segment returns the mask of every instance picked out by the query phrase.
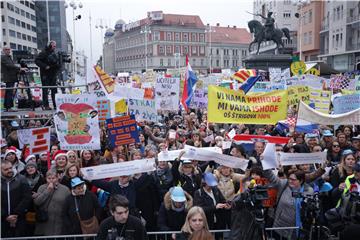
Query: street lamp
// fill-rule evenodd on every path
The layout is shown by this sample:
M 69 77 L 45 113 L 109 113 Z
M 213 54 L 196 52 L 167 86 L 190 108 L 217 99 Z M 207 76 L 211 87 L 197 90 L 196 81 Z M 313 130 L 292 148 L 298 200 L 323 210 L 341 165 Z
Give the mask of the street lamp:
M 212 72 L 212 56 L 211 35 L 213 32 L 217 32 L 213 29 L 212 28 L 210 24 L 208 27 L 208 29 L 205 29 L 205 33 L 209 33 L 209 52 L 210 50 L 209 57 L 209 63 L 210 75 Z
M 147 25 L 145 25 L 143 30 L 140 31 L 141 34 L 144 34 L 145 40 L 145 72 L 147 72 L 148 64 L 148 60 L 147 62 L 148 58 L 147 56 L 148 54 L 147 48 L 148 38 L 148 34 L 151 34 L 151 31 Z
M 294 0 L 293 3 L 294 5 L 298 7 L 299 13 L 297 13 L 296 12 L 295 17 L 299 19 L 299 32 L 298 36 L 299 44 L 299 59 L 301 62 L 302 58 L 302 23 L 303 25 L 302 20 L 304 17 L 302 13 L 302 7 L 310 3 L 310 0 Z
M 74 80 L 75 82 L 76 70 L 76 39 L 75 32 L 76 34 L 75 27 L 75 21 L 79 20 L 81 19 L 81 15 L 76 15 L 75 17 L 75 11 L 78 7 L 80 10 L 83 6 L 84 5 L 80 2 L 76 2 L 73 0 L 68 4 L 67 2 L 64 3 L 64 7 L 67 8 L 70 6 L 72 9 L 73 28 L 73 63 L 74 65 L 73 70 L 73 74 Z
M 95 28 L 98 29 L 100 29 L 101 36 L 102 52 L 102 59 L 101 63 L 102 65 L 102 69 L 105 69 L 104 62 L 105 64 L 104 57 L 104 40 L 103 29 L 107 30 L 106 29 L 108 28 L 108 24 L 106 23 L 106 19 L 102 18 L 98 18 L 96 22 Z

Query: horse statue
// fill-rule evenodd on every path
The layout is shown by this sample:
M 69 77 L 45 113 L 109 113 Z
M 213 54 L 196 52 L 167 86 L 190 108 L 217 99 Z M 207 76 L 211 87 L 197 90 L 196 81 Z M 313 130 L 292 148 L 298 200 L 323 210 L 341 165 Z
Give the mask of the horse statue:
M 251 47 L 254 43 L 258 43 L 257 53 L 255 54 L 259 54 L 259 51 L 261 42 L 266 41 L 273 41 L 277 44 L 276 45 L 275 51 L 278 50 L 280 45 L 284 48 L 284 45 L 282 41 L 282 38 L 285 34 L 285 37 L 289 40 L 290 40 L 290 36 L 289 29 L 285 28 L 280 29 L 276 28 L 268 28 L 266 23 L 264 27 L 259 21 L 255 20 L 252 20 L 248 22 L 248 26 L 249 28 L 251 33 L 254 33 L 254 40 L 250 43 L 249 48 L 249 52 L 251 51 Z

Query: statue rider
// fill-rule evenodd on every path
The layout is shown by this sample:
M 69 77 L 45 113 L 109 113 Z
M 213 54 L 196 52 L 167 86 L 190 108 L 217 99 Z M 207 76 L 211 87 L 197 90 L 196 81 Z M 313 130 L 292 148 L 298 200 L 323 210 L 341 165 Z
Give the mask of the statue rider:
M 274 12 L 268 12 L 267 17 L 265 17 L 260 14 L 257 15 L 266 20 L 264 25 L 265 29 L 265 38 L 266 40 L 270 40 L 271 38 L 272 33 L 273 33 L 275 28 L 274 27 L 275 19 L 271 17 L 273 13 Z

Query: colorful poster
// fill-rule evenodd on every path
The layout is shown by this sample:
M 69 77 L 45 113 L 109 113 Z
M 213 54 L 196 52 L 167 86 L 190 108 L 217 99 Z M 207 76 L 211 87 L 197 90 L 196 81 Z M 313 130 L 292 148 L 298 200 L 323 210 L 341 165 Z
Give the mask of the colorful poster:
M 190 106 L 194 108 L 201 109 L 205 109 L 207 108 L 208 100 L 207 92 L 202 89 L 196 89 L 194 92 L 193 98 L 192 98 Z
M 349 112 L 354 110 L 360 108 L 360 94 L 351 94 L 353 95 L 348 95 L 336 97 L 335 98 L 333 101 L 334 111 L 335 114 L 340 114 Z
M 254 124 L 276 124 L 277 122 L 286 118 L 287 106 L 287 91 L 284 90 L 280 91 L 274 91 L 267 93 L 252 96 L 244 95 L 236 91 L 214 86 L 209 86 L 208 103 L 208 121 L 215 123 L 231 123 Z
M 143 100 L 129 99 L 128 103 L 129 111 L 130 115 L 135 115 L 136 121 L 144 121 L 142 120 L 156 122 L 158 121 L 158 117 L 157 112 L 155 106 L 155 100 Z
M 96 65 L 94 68 L 96 75 L 97 78 L 106 95 L 111 95 L 114 91 L 115 86 L 116 84 L 115 80 L 110 77 L 100 66 Z
M 38 154 L 44 152 L 49 151 L 50 147 L 50 127 L 46 127 L 44 128 L 37 128 L 25 129 L 17 130 L 17 132 L 19 144 L 20 149 L 23 149 L 24 145 L 28 145 L 30 150 L 30 154 Z
M 97 107 L 97 98 L 92 94 L 83 94 L 79 95 L 65 94 L 56 94 L 56 100 L 57 110 L 54 116 L 55 126 L 60 144 L 62 150 L 96 150 L 100 149 L 99 113 Z
M 308 86 L 292 86 L 287 89 L 288 93 L 288 106 L 298 105 L 301 102 L 299 101 L 309 102 L 310 94 L 310 90 Z
M 121 100 L 115 102 L 114 105 L 115 111 L 115 115 L 122 115 L 127 113 L 128 109 L 127 104 L 125 99 L 121 99 Z
M 177 111 L 179 107 L 179 97 L 180 83 L 180 79 L 176 78 L 158 77 L 156 82 L 155 91 L 155 95 L 156 109 L 159 110 L 164 110 Z
M 138 143 L 139 141 L 139 134 L 137 128 L 137 124 L 134 115 L 126 115 L 128 116 L 124 116 L 112 118 L 106 120 L 106 125 L 108 130 L 110 143 L 113 148 L 117 146 L 130 144 L 133 143 Z
M 320 112 L 327 113 L 329 113 L 330 104 L 331 102 L 330 98 L 331 96 L 331 92 L 329 91 L 327 91 L 315 89 L 310 88 L 310 106 L 311 106 L 316 110 Z
M 98 114 L 99 122 L 103 122 L 107 119 L 111 117 L 110 114 L 110 101 L 105 97 L 98 97 L 96 103 L 96 105 L 98 110 L 99 116 Z

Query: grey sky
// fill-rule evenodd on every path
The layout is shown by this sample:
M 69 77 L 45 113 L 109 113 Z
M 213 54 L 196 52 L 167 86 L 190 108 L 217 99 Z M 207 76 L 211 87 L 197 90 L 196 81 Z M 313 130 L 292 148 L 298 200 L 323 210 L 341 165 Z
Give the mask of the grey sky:
M 130 21 L 135 21 L 146 17 L 148 11 L 156 11 L 161 10 L 165 13 L 192 15 L 199 15 L 204 24 L 210 23 L 212 26 L 219 22 L 221 26 L 234 25 L 241 27 L 247 27 L 247 22 L 253 17 L 245 11 L 252 12 L 253 0 L 116 0 L 84 0 L 75 2 L 84 4 L 82 9 L 76 8 L 75 15 L 81 14 L 81 20 L 75 21 L 76 50 L 84 50 L 86 55 L 90 58 L 90 41 L 89 12 L 91 12 L 92 22 L 92 28 L 93 64 L 98 59 L 101 54 L 101 33 L 100 28 L 96 29 L 95 25 L 100 23 L 100 18 L 104 19 L 103 23 L 107 23 L 109 27 L 113 28 L 117 20 L 121 18 L 127 23 Z M 67 17 L 67 29 L 73 38 L 72 8 L 68 7 L 66 11 Z M 106 33 L 104 28 L 103 33 Z

